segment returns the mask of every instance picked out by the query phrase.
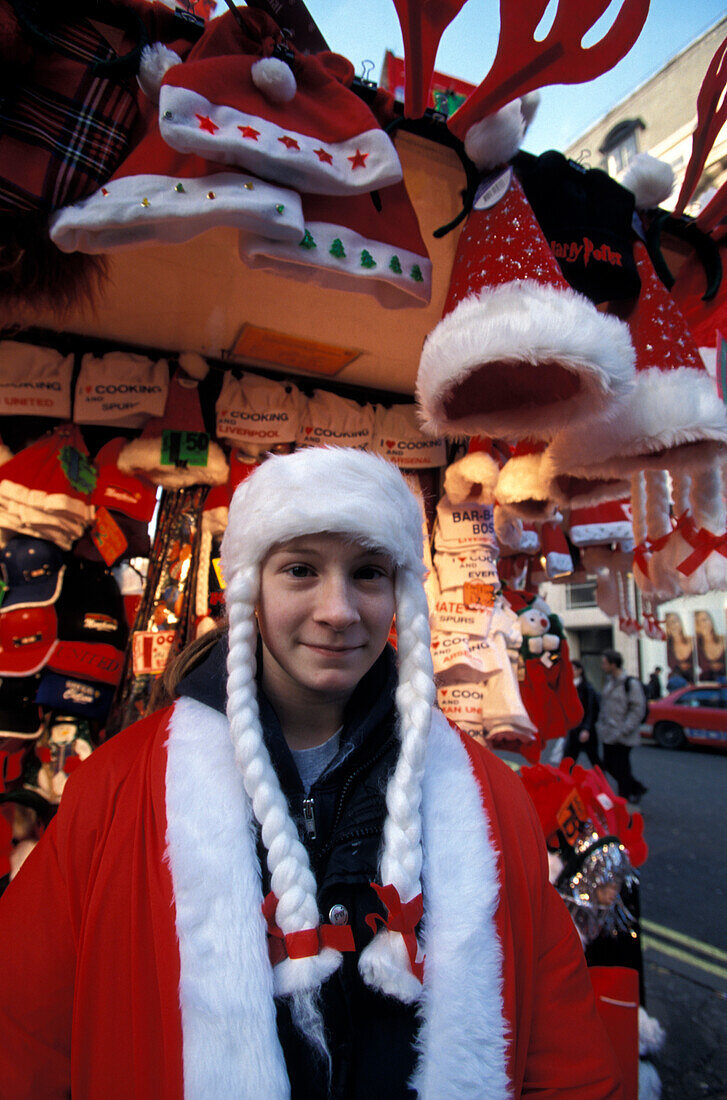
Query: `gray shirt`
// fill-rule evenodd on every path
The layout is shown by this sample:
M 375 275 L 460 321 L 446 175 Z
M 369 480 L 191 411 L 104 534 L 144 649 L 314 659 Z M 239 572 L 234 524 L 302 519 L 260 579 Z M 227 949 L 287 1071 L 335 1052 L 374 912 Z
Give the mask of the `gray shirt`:
M 630 746 L 638 745 L 640 741 L 640 729 L 643 710 L 642 691 L 639 681 L 634 678 L 629 679 L 623 670 L 615 677 L 608 675 L 603 686 L 596 728 L 598 736 L 603 744 L 614 744 L 618 743 Z M 626 683 L 628 679 L 628 690 Z
M 337 754 L 340 746 L 341 729 L 339 729 L 327 740 L 321 744 L 308 749 L 292 750 L 292 755 L 297 768 L 306 794 L 308 794 L 314 782 L 321 775 Z

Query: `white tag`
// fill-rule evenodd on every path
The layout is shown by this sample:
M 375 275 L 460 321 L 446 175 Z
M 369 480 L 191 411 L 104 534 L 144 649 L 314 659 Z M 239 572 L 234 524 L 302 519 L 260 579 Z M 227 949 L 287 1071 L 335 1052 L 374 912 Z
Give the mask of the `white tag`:
M 486 505 L 467 501 L 460 505 L 454 505 L 445 497 L 440 500 L 437 506 L 438 527 L 435 536 L 435 549 L 454 551 L 479 545 L 496 546 L 493 507 Z
M 161 673 L 164 669 L 175 638 L 175 631 L 135 631 L 133 635 L 133 644 L 132 655 L 134 675 L 156 675 Z
M 493 179 L 488 177 L 480 184 L 473 203 L 473 209 L 482 210 L 489 209 L 502 199 L 509 189 L 512 179 L 512 168 L 507 167 Z

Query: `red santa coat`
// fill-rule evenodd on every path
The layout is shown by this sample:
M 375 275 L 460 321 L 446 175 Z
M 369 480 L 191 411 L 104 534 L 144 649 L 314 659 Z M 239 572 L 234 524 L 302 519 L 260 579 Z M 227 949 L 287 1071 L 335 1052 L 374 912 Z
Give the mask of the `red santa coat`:
M 80 1100 L 235 1100 L 285 1097 L 289 1089 L 277 1033 L 250 808 L 235 766 L 225 717 L 190 698 L 138 723 L 95 752 L 68 782 L 57 817 L 0 902 L 5 994 L 0 1011 L 2 1093 L 17 1100 L 52 1100 L 72 1094 Z M 614 1055 L 597 1014 L 578 938 L 562 902 L 548 882 L 545 849 L 537 817 L 517 777 L 487 750 L 455 734 L 435 712 L 422 796 L 424 917 L 420 937 L 426 956 L 415 1087 L 426 1100 L 493 1100 L 537 1094 L 539 1099 L 602 1100 L 622 1097 Z

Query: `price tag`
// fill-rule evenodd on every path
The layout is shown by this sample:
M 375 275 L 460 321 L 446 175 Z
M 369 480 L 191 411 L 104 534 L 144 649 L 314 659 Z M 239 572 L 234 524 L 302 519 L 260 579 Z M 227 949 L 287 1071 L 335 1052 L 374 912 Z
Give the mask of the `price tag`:
M 210 438 L 208 433 L 168 430 L 163 430 L 162 435 L 161 461 L 163 465 L 187 466 L 207 466 Z
M 219 587 L 221 591 L 225 590 L 226 586 L 221 567 L 221 562 L 219 557 L 212 559 L 212 564 Z
M 116 562 L 126 549 L 128 545 L 125 535 L 112 515 L 105 507 L 101 506 L 97 510 L 90 536 L 106 564 L 110 566 Z
M 560 828 L 567 842 L 573 846 L 578 838 L 580 827 L 587 817 L 585 807 L 580 796 L 574 787 L 559 809 L 556 815 Z
M 137 631 L 133 633 L 132 648 L 133 671 L 135 675 L 159 675 L 164 669 L 175 638 L 175 631 Z
M 495 585 L 479 582 L 468 581 L 463 584 L 463 602 L 465 606 L 469 608 L 476 607 L 494 607 L 496 589 Z

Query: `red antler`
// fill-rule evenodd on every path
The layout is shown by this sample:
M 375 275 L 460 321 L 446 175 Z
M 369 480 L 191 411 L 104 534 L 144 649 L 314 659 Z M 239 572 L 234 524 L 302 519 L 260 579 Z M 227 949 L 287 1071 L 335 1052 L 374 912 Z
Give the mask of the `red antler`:
M 697 122 L 692 139 L 692 151 L 675 209 L 675 215 L 683 212 L 698 183 L 708 155 L 720 130 L 727 119 L 727 96 L 719 103 L 727 84 L 727 38 L 724 39 L 711 60 L 697 99 Z
M 581 83 L 591 80 L 612 68 L 632 47 L 643 27 L 649 8 L 649 0 L 625 0 L 611 27 L 598 42 L 586 49 L 582 45 L 583 38 L 609 6 L 609 0 L 560 0 L 551 30 L 542 41 L 536 41 L 534 36 L 549 0 L 500 0 L 501 29 L 496 56 L 486 78 L 453 116 L 449 123 L 451 131 L 462 140 L 471 125 L 527 92 L 551 83 Z
M 405 59 L 405 116 L 411 118 L 421 117 L 426 110 L 438 44 L 445 29 L 462 8 L 466 0 L 394 0 L 403 36 Z

